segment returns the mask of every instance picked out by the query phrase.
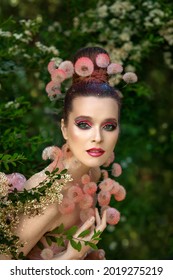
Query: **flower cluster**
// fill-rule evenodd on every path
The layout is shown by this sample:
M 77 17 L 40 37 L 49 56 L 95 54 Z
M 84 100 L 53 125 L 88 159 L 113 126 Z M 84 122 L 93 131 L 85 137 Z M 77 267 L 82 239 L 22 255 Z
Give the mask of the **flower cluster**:
M 23 246 L 19 240 L 18 236 L 14 235 L 14 230 L 19 223 L 19 217 L 21 214 L 26 215 L 29 217 L 34 217 L 34 216 L 43 214 L 47 206 L 56 202 L 59 204 L 61 203 L 63 198 L 62 191 L 63 186 L 68 182 L 72 180 L 69 174 L 62 171 L 60 174 L 56 174 L 57 170 L 51 173 L 47 172 L 47 176 L 45 180 L 36 187 L 29 190 L 23 189 L 21 192 L 14 188 L 13 192 L 9 192 L 9 180 L 4 173 L 0 173 L 0 193 L 1 197 L 0 206 L 1 210 L 0 217 L 0 233 L 1 241 L 0 250 L 0 254 L 12 255 L 13 258 L 18 258 L 18 252 L 20 247 Z M 61 179 L 61 182 L 58 181 Z
M 95 43 L 99 46 L 104 47 L 111 56 L 112 61 L 116 61 L 121 64 L 125 64 L 129 67 L 134 67 L 140 66 L 142 59 L 148 51 L 158 43 L 165 44 L 165 49 L 162 44 L 163 51 L 171 53 L 172 49 L 173 34 L 172 27 L 172 8 L 168 5 L 164 5 L 163 1 L 146 0 L 141 2 L 139 6 L 140 1 L 124 0 L 126 1 L 116 0 L 112 1 L 108 0 L 100 0 L 94 9 L 89 9 L 74 18 L 73 25 L 75 32 L 79 31 L 77 36 L 84 35 L 89 37 L 88 47 Z M 111 77 L 111 85 L 114 86 L 118 84 L 120 79 L 122 78 L 120 74 L 115 76 Z M 165 61 L 170 68 L 173 69 L 173 60 L 172 56 L 166 57 Z M 69 32 L 68 36 L 73 35 L 73 28 Z M 149 35 L 154 34 L 154 37 Z
M 96 205 L 101 209 L 101 213 L 106 210 L 107 219 L 107 223 L 111 225 L 117 224 L 120 218 L 120 214 L 118 210 L 110 206 L 112 196 L 116 201 L 121 201 L 126 197 L 126 192 L 123 186 L 113 179 L 109 178 L 109 175 L 107 170 L 102 169 L 103 180 L 97 184 L 91 180 L 92 175 L 85 174 L 81 177 L 81 181 L 67 188 L 63 199 L 61 204 L 59 204 L 58 209 L 62 215 L 68 214 L 72 212 L 78 207 L 80 214 L 80 218 L 83 223 L 89 218 L 96 214 L 94 209 Z M 47 147 L 43 152 L 43 159 L 50 158 L 54 161 L 56 156 L 60 163 L 64 158 L 64 151 L 66 154 L 65 159 L 67 155 L 65 144 L 61 151 L 57 146 Z M 114 162 L 114 153 L 112 153 L 103 167 L 107 167 L 112 164 L 111 170 L 111 174 L 113 177 L 117 177 L 121 175 L 122 169 L 119 164 Z M 72 159 L 73 155 L 69 152 L 68 158 Z M 74 163 L 73 159 L 71 163 L 74 167 Z
M 75 62 L 74 66 L 72 62 L 67 60 L 62 62 L 58 65 L 55 59 L 49 62 L 48 67 L 48 72 L 49 72 L 51 76 L 51 80 L 46 86 L 46 91 L 51 101 L 56 100 L 59 94 L 61 94 L 61 84 L 63 81 L 72 77 L 75 72 L 77 75 L 85 78 L 86 77 L 92 76 L 92 75 L 94 71 L 94 64 L 92 60 L 88 57 L 81 57 Z M 101 53 L 96 56 L 96 62 L 95 60 L 96 65 L 100 68 L 106 68 L 106 71 L 109 76 L 115 75 L 123 72 L 123 68 L 121 64 L 117 63 L 111 63 L 108 55 L 104 53 Z M 137 82 L 137 75 L 132 72 L 128 72 L 123 75 L 122 76 L 122 80 L 123 80 L 128 84 Z

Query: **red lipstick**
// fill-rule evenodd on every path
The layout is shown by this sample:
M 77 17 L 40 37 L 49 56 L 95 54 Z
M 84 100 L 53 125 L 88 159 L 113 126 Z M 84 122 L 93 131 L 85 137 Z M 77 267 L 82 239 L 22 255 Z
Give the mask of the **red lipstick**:
M 95 157 L 99 157 L 103 155 L 105 151 L 103 149 L 99 148 L 94 148 L 87 150 L 87 152 L 90 156 Z

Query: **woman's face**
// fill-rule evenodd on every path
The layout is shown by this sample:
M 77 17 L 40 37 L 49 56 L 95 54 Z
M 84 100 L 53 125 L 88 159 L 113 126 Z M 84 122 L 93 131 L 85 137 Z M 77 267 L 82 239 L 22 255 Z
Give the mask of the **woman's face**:
M 88 167 L 95 167 L 103 165 L 112 153 L 116 144 L 118 137 L 119 133 L 118 114 L 118 107 L 117 102 L 112 98 L 106 97 L 102 98 L 89 96 L 87 97 L 78 97 L 73 100 L 73 110 L 69 113 L 69 117 L 67 125 L 64 124 L 64 120 L 62 120 L 61 127 L 64 138 L 66 139 L 70 149 L 76 158 L 84 165 Z

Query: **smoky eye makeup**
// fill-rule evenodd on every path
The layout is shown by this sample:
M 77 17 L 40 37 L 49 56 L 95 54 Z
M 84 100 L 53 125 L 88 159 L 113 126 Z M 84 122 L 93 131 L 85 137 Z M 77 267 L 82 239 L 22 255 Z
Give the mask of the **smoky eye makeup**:
M 77 117 L 74 122 L 77 127 L 81 129 L 90 129 L 93 125 L 92 120 L 91 122 L 90 118 L 86 117 Z M 105 119 L 101 125 L 101 128 L 107 131 L 112 131 L 116 129 L 117 127 L 117 123 L 116 119 L 106 119 L 106 121 Z
M 108 123 L 110 122 L 106 123 L 103 125 L 103 129 L 105 129 L 107 131 L 112 131 L 116 129 L 117 127 L 117 123 L 110 123 L 112 122 Z
M 116 129 L 118 125 L 116 119 L 111 120 L 113 119 L 111 119 L 106 121 L 102 124 L 102 128 L 106 130 L 107 131 L 112 131 Z
M 89 120 L 85 119 L 76 119 L 75 122 L 74 122 L 77 127 L 81 129 L 87 129 L 91 128 L 92 124 Z

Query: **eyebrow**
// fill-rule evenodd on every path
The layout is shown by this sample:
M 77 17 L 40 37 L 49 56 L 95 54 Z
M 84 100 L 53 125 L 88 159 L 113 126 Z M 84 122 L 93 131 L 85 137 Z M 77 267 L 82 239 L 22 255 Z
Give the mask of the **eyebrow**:
M 88 116 L 80 115 L 82 116 L 80 116 L 76 118 L 75 117 L 75 121 L 79 121 L 85 119 L 92 121 L 93 120 L 92 117 Z M 104 119 L 102 123 L 104 122 L 108 122 L 112 121 L 117 123 L 117 119 L 115 118 L 106 118 L 108 119 Z

